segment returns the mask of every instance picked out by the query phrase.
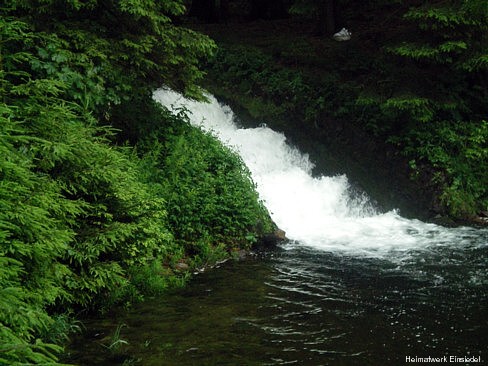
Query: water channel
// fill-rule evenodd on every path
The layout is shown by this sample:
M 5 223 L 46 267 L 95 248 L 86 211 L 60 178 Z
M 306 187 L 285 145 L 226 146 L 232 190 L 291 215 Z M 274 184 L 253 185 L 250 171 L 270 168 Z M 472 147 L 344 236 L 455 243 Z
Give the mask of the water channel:
M 367 195 L 352 188 L 345 176 L 312 176 L 313 164 L 308 157 L 287 144 L 285 136 L 266 127 L 240 128 L 232 111 L 209 96 L 210 104 L 188 101 L 172 91 L 160 89 L 154 98 L 166 106 L 176 108 L 184 106 L 191 112 L 191 123 L 213 132 L 225 143 L 237 150 L 250 170 L 260 195 L 279 227 L 286 231 L 289 240 L 278 248 L 238 262 L 229 262 L 195 277 L 186 288 L 159 299 L 149 300 L 111 318 L 86 320 L 84 336 L 76 340 L 69 351 L 70 362 L 81 365 L 311 365 L 400 365 L 428 357 L 465 364 L 482 364 L 488 361 L 488 230 L 467 227 L 447 228 L 402 217 L 396 210 L 383 212 L 372 204 Z M 105 348 L 104 341 L 119 330 L 122 341 L 117 352 Z

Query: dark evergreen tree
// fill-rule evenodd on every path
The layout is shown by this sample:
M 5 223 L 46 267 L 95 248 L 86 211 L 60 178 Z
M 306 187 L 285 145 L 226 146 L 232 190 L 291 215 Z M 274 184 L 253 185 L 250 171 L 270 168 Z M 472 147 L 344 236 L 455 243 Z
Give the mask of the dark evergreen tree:
M 283 0 L 251 0 L 251 8 L 249 18 L 253 20 L 258 19 L 277 19 L 286 17 L 287 14 L 285 4 Z
M 290 13 L 311 16 L 315 17 L 317 24 L 316 28 L 319 35 L 331 35 L 335 33 L 337 25 L 337 9 L 336 0 L 296 0 L 290 9 Z
M 229 15 L 229 0 L 194 0 L 191 5 L 190 12 L 190 16 L 194 16 L 208 23 L 215 23 L 226 22 Z

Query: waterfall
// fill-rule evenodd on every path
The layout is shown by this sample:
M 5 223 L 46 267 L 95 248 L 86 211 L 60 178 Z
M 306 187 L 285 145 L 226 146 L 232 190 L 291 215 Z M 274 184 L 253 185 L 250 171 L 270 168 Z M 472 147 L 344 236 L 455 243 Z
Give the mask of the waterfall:
M 480 230 L 465 227 L 452 229 L 401 217 L 397 211 L 381 212 L 374 208 L 366 196 L 352 195 L 347 177 L 343 175 L 330 177 L 326 176 L 314 177 L 311 173 L 313 165 L 308 156 L 288 144 L 284 135 L 265 126 L 254 128 L 241 128 L 237 125 L 235 115 L 229 107 L 221 104 L 211 95 L 207 95 L 209 103 L 198 102 L 186 99 L 176 92 L 163 88 L 154 93 L 155 100 L 170 109 L 186 108 L 190 111 L 189 117 L 192 124 L 212 133 L 225 144 L 234 149 L 241 157 L 250 170 L 259 194 L 277 225 L 284 230 L 291 242 L 288 246 L 303 245 L 326 251 L 341 251 L 370 256 L 381 257 L 386 255 L 390 257 L 413 250 L 427 250 L 431 248 L 454 243 L 458 245 L 471 245 L 480 234 Z

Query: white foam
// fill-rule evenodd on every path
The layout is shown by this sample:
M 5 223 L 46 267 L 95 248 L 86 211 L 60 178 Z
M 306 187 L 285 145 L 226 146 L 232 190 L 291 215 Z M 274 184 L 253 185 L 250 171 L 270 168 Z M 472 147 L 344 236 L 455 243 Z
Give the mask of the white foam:
M 299 245 L 306 245 L 323 250 L 352 252 L 373 256 L 378 256 L 451 243 L 466 244 L 472 243 L 469 237 L 478 235 L 475 229 L 467 228 L 449 229 L 415 220 L 409 220 L 402 217 L 395 211 L 380 213 L 373 209 L 367 199 L 352 199 L 350 195 L 350 187 L 346 176 L 325 177 L 312 177 L 311 172 L 313 166 L 308 157 L 286 143 L 285 136 L 266 127 L 244 129 L 238 128 L 234 121 L 234 114 L 228 106 L 222 105 L 211 95 L 206 95 L 210 103 L 203 103 L 185 99 L 179 94 L 167 89 L 160 89 L 153 94 L 155 99 L 166 107 L 176 109 L 184 106 L 192 113 L 189 115 L 191 123 L 207 131 L 212 131 L 224 143 L 234 148 L 239 153 L 251 172 L 261 198 L 279 227 L 286 231 L 287 237 Z

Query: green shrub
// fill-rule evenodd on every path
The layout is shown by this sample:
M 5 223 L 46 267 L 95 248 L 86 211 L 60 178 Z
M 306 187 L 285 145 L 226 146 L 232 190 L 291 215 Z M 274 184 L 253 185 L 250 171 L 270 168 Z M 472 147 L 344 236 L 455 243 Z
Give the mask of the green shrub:
M 381 51 L 355 42 L 353 38 L 345 47 L 332 42 L 320 48 L 311 40 L 307 53 L 295 45 L 307 42 L 303 40 L 290 40 L 275 34 L 273 42 L 268 38 L 220 44 L 219 50 L 209 64 L 210 88 L 247 109 L 254 118 L 275 121 L 277 126 L 287 123 L 296 126 L 303 123 L 311 135 L 334 139 L 334 131 L 328 131 L 328 121 L 334 120 L 352 131 L 359 130 L 390 152 L 409 157 L 412 177 L 422 177 L 422 185 L 429 180 L 434 204 L 432 208 L 459 218 L 473 215 L 486 208 L 486 175 L 481 167 L 486 166 L 484 120 L 486 116 L 486 46 L 481 40 L 487 29 L 486 12 L 481 11 L 483 1 L 472 0 L 433 4 L 424 4 L 409 9 L 399 7 L 391 16 L 399 25 L 393 34 L 384 39 L 384 47 Z M 336 141 L 341 145 L 342 133 L 338 134 Z M 407 171 L 407 167 L 398 167 L 399 172 Z M 267 47 L 259 46 L 261 40 Z M 384 146 L 385 141 L 393 145 Z
M 409 132 L 401 142 L 405 147 L 405 154 L 411 158 L 414 168 L 424 162 L 428 162 L 437 172 L 434 176 L 441 188 L 440 200 L 448 209 L 450 214 L 455 217 L 469 217 L 475 215 L 478 210 L 486 210 L 488 206 L 488 196 L 485 183 L 488 179 L 488 173 L 486 169 L 488 162 L 488 151 L 487 147 L 488 135 L 488 123 L 484 121 L 466 121 L 458 122 L 443 121 L 435 123 L 435 128 L 427 126 Z
M 59 2 L 47 1 L 41 5 L 19 0 L 11 0 L 8 8 L 0 7 L 0 187 L 0 365 L 55 364 L 66 334 L 76 328 L 68 319 L 72 310 L 108 310 L 111 306 L 160 294 L 169 287 L 183 285 L 189 273 L 176 273 L 170 269 L 178 261 L 184 259 L 197 265 L 203 260 L 216 260 L 223 242 L 230 247 L 249 244 L 246 237 L 254 236 L 259 218 L 271 226 L 267 212 L 259 202 L 248 174 L 237 156 L 221 146 L 215 139 L 189 127 L 182 115 L 176 116 L 156 107 L 150 96 L 150 86 L 162 79 L 153 75 L 172 71 L 167 78 L 169 85 L 178 84 L 190 94 L 199 95 L 194 81 L 202 75 L 196 67 L 197 59 L 211 52 L 214 43 L 193 32 L 171 26 L 165 13 L 180 14 L 183 8 L 178 1 L 163 4 L 152 1 L 141 4 L 118 2 L 110 5 L 120 21 L 106 18 L 98 3 Z M 126 129 L 124 137 L 135 143 L 154 132 L 158 140 L 139 144 L 150 148 L 137 151 L 131 146 L 122 147 L 114 144 L 117 139 L 114 128 L 102 126 L 107 122 Z M 122 32 L 108 35 L 103 31 L 106 21 Z M 77 11 L 92 15 L 80 23 Z M 142 33 L 130 34 L 134 26 L 139 26 Z M 197 251 L 191 243 L 204 243 Z
M 266 209 L 260 201 L 249 172 L 238 155 L 223 145 L 212 135 L 204 132 L 181 119 L 176 119 L 162 131 L 156 133 L 151 141 L 146 141 L 145 146 L 140 148 L 152 152 L 143 159 L 153 166 L 153 175 L 149 178 L 160 189 L 160 193 L 167 203 L 168 223 L 176 240 L 184 245 L 188 254 L 198 255 L 205 251 L 207 246 L 215 247 L 224 243 L 229 251 L 234 247 L 249 247 L 252 243 L 249 239 L 250 232 L 255 236 L 261 235 L 263 230 L 271 230 L 272 224 Z
M 2 114 L 0 118 L 1 131 L 0 136 L 0 364 L 17 364 L 22 362 L 43 363 L 54 360 L 61 348 L 43 340 L 40 335 L 46 332 L 54 322 L 45 311 L 45 307 L 60 298 L 70 296 L 60 285 L 60 281 L 69 270 L 60 259 L 74 233 L 61 223 L 61 214 L 75 211 L 60 196 L 56 186 L 52 181 L 31 171 L 32 163 L 23 153 L 13 146 L 29 138 Z

